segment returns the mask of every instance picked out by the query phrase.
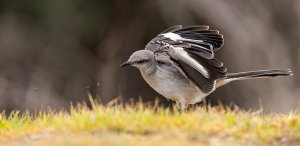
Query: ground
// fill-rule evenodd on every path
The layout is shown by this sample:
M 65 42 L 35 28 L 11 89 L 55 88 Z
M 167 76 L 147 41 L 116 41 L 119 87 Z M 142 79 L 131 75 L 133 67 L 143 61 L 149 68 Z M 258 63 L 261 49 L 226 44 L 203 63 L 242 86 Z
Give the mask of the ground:
M 102 106 L 98 104 L 92 103 L 92 109 L 88 108 L 84 105 L 74 106 L 68 112 L 64 111 L 54 111 L 50 110 L 34 114 L 28 112 L 21 114 L 17 111 L 8 116 L 3 113 L 0 117 L 0 145 L 11 145 L 15 146 L 34 145 L 62 145 L 67 146 L 80 145 L 114 145 L 120 146 L 127 145 L 143 145 L 147 146 L 158 145 L 182 145 L 225 146 L 240 145 L 249 146 L 256 145 L 260 146 L 275 145 L 300 145 L 300 115 L 297 111 L 286 114 L 265 114 L 260 111 L 255 112 L 243 111 L 239 109 L 232 110 L 221 107 L 201 107 L 188 111 L 183 111 L 171 110 L 168 108 L 159 108 L 154 105 L 151 107 L 140 104 L 128 106 Z

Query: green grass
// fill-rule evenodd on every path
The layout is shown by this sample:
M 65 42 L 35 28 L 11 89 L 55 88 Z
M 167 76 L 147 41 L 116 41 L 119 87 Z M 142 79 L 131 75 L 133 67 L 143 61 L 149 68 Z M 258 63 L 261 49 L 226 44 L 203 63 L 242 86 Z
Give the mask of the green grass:
M 10 116 L 0 115 L 0 145 L 93 145 L 176 145 L 210 145 L 214 146 L 221 145 L 223 146 L 230 145 L 292 145 L 300 143 L 300 114 L 296 112 L 287 114 L 270 114 L 254 113 L 237 110 L 227 110 L 222 107 L 218 107 L 198 108 L 194 110 L 184 112 L 172 111 L 168 109 L 153 107 L 148 107 L 141 104 L 130 106 L 112 106 L 106 107 L 93 103 L 93 109 L 89 109 L 83 105 L 72 107 L 69 112 L 63 111 L 54 112 L 50 110 L 33 115 L 28 112 L 21 114 L 14 112 Z

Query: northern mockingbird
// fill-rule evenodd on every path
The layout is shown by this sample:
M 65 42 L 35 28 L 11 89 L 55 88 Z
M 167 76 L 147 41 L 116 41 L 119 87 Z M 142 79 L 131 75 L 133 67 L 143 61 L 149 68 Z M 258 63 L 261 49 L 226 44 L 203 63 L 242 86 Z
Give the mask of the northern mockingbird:
M 224 42 L 223 35 L 216 30 L 210 30 L 208 26 L 196 26 L 182 27 L 180 24 L 167 29 L 150 41 L 146 46 L 144 50 L 139 50 L 133 53 L 127 61 L 121 64 L 121 67 L 128 66 L 132 66 L 138 68 L 146 82 L 155 90 L 166 98 L 176 101 L 176 105 L 181 109 L 186 108 L 188 104 L 194 104 L 201 101 L 217 88 L 226 84 L 232 81 L 239 80 L 258 78 L 281 76 L 292 76 L 292 70 L 263 70 L 246 72 L 232 73 L 227 73 L 227 69 L 222 62 L 214 58 L 214 52 L 220 48 Z

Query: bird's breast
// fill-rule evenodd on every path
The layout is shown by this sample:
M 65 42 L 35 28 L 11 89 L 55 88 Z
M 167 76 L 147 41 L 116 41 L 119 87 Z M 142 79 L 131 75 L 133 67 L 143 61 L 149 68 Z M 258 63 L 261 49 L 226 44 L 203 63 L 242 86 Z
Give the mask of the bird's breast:
M 203 98 L 207 96 L 207 94 L 203 93 L 196 85 L 177 71 L 173 69 L 161 68 L 158 67 L 156 71 L 152 74 L 151 75 L 147 75 L 142 73 L 142 75 L 146 82 L 156 91 L 165 97 L 169 99 L 174 100 L 178 102 L 183 102 L 189 104 L 194 104 L 201 101 Z

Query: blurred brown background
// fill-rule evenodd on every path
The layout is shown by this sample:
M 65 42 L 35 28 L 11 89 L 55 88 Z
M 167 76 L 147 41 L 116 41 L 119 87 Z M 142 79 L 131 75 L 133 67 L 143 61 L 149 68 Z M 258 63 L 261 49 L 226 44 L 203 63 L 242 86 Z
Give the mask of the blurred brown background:
M 150 39 L 168 27 L 179 24 L 186 25 L 210 25 L 212 29 L 220 30 L 225 38 L 225 44 L 221 50 L 217 52 L 217 57 L 224 62 L 230 72 L 277 68 L 287 69 L 292 68 L 295 75 L 292 77 L 236 82 L 221 88 L 207 98 L 209 102 L 213 103 L 235 104 L 246 109 L 259 109 L 259 100 L 267 111 L 285 111 L 294 110 L 300 107 L 299 91 L 300 40 L 300 0 L 276 0 L 272 1 L 262 0 L 243 1 L 237 0 L 154 0 L 150 1 L 132 0 L 128 1 L 122 0 L 63 0 L 0 0 L 0 110 L 24 109 L 35 110 L 42 107 L 65 108 L 72 102 L 78 102 L 87 100 L 87 91 L 90 91 L 95 98 L 101 98 L 102 102 L 107 102 L 119 95 L 123 96 L 125 101 L 130 98 L 136 98 L 141 97 L 145 100 L 150 100 L 156 97 L 167 102 L 147 85 L 140 75 L 137 69 L 132 68 L 120 69 L 119 64 L 127 59 L 132 52 L 143 48 Z

